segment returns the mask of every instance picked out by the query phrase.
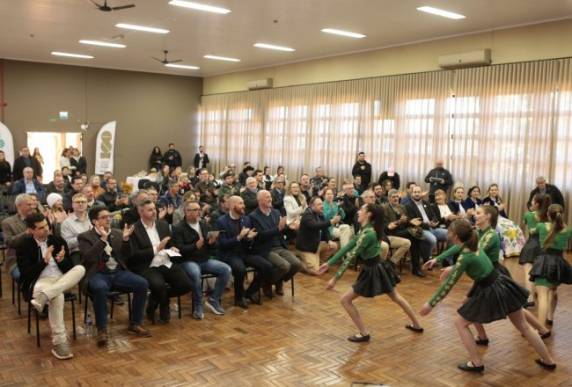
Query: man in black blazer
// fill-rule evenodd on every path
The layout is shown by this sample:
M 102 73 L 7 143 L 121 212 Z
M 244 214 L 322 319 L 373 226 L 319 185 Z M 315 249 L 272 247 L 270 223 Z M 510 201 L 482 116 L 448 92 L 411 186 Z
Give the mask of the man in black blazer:
M 554 185 L 547 183 L 544 177 L 541 176 L 536 179 L 536 188 L 530 192 L 529 199 L 527 203 L 527 207 L 530 208 L 532 201 L 533 197 L 537 194 L 545 194 L 550 196 L 552 204 L 559 204 L 563 207 L 565 207 L 564 197 L 559 189 Z
M 202 287 L 201 274 L 211 274 L 216 276 L 214 290 L 204 304 L 216 315 L 226 314 L 220 302 L 226 285 L 230 277 L 231 271 L 230 266 L 223 262 L 215 259 L 217 236 L 209 235 L 208 227 L 206 221 L 200 219 L 201 207 L 197 201 L 188 201 L 184 206 L 185 217 L 173 230 L 173 243 L 179 250 L 182 256 L 178 261 L 189 277 L 193 287 L 192 295 L 193 299 L 193 318 L 201 321 L 204 317 L 202 299 Z
M 439 220 L 438 216 L 435 213 L 433 206 L 428 202 L 422 199 L 422 190 L 420 186 L 416 185 L 411 188 L 411 201 L 407 203 L 406 207 L 411 223 L 416 223 L 415 226 L 421 226 L 423 230 L 423 239 L 421 239 L 422 245 L 421 249 L 422 253 L 422 257 L 424 261 L 428 260 L 431 256 L 433 248 L 435 247 L 438 241 L 447 241 L 447 229 L 438 228 Z
M 102 346 L 107 344 L 107 303 L 108 293 L 114 290 L 133 293 L 131 320 L 127 331 L 141 337 L 147 337 L 151 336 L 150 332 L 142 326 L 143 321 L 145 304 L 147 299 L 148 283 L 146 279 L 129 271 L 125 262 L 131 254 L 130 237 L 135 227 L 126 225 L 122 232 L 116 229 L 111 229 L 111 215 L 108 209 L 104 207 L 94 207 L 89 212 L 89 218 L 93 226 L 91 230 L 79 234 L 78 239 L 82 265 L 86 268 L 86 277 L 82 284 L 82 292 L 88 290 L 93 302 L 97 331 L 97 345 Z
M 245 215 L 245 205 L 243 199 L 239 196 L 231 196 L 227 202 L 228 209 L 228 213 L 220 217 L 216 223 L 216 229 L 221 231 L 218 242 L 220 259 L 231 267 L 234 280 L 235 304 L 247 310 L 246 298 L 255 304 L 262 304 L 258 296 L 258 291 L 261 286 L 271 283 L 273 268 L 272 264 L 262 256 L 255 254 L 252 250 L 253 239 L 258 235 L 256 229 L 252 226 L 250 218 Z M 246 274 L 246 267 L 253 267 L 256 271 L 255 277 L 246 291 L 244 289 L 244 281 Z
M 149 320 L 155 323 L 155 310 L 159 305 L 160 317 L 158 323 L 166 323 L 170 322 L 169 297 L 178 296 L 191 292 L 192 288 L 189 278 L 181 268 L 173 263 L 165 250 L 171 248 L 172 251 L 178 251 L 177 247 L 172 247 L 171 234 L 168 223 L 157 219 L 157 212 L 154 203 L 150 200 L 146 200 L 138 204 L 138 210 L 140 218 L 135 224 L 133 233 L 130 238 L 132 250 L 131 255 L 127 260 L 127 267 L 133 272 L 142 276 L 147 279 L 151 293 L 146 312 Z
M 205 149 L 203 145 L 199 145 L 199 152 L 195 154 L 194 159 L 194 166 L 197 170 L 200 169 L 207 169 L 210 162 L 208 155 L 207 153 L 206 155 Z
M 49 224 L 44 216 L 39 213 L 34 213 L 27 216 L 25 221 L 29 235 L 19 244 L 16 250 L 17 260 L 21 275 L 21 287 L 26 301 L 31 299 L 31 303 L 40 313 L 49 302 L 49 318 L 53 344 L 52 355 L 61 360 L 73 357 L 69 347 L 63 315 L 65 301 L 64 292 L 76 286 L 85 274 L 85 268 L 80 265 L 74 266 L 70 258 L 66 242 L 61 238 L 50 234 Z
M 38 160 L 34 157 L 30 155 L 29 147 L 25 146 L 20 149 L 20 156 L 14 160 L 13 171 L 13 181 L 21 180 L 24 176 L 23 174 L 24 168 L 29 167 L 33 169 L 33 176 L 35 177 L 42 176 L 43 171 L 41 166 Z
M 338 249 L 337 244 L 330 240 L 329 227 L 338 224 L 341 216 L 337 215 L 329 221 L 324 218 L 323 213 L 323 203 L 320 197 L 315 196 L 310 199 L 309 206 L 302 216 L 296 240 L 297 255 L 301 257 L 304 271 L 309 274 L 316 275 L 320 265 L 320 256 L 325 250 L 330 255 Z
M 263 190 L 258 192 L 258 208 L 249 215 L 251 219 L 253 226 L 257 231 L 257 235 L 254 240 L 253 251 L 266 258 L 274 267 L 273 283 L 275 284 L 276 295 L 283 296 L 283 282 L 289 281 L 302 267 L 300 260 L 289 250 L 286 242 L 284 233 L 286 226 L 286 217 L 281 215 L 279 211 L 273 208 L 273 199 L 269 191 Z M 268 284 L 264 289 L 265 295 L 271 297 L 272 295 L 272 285 Z

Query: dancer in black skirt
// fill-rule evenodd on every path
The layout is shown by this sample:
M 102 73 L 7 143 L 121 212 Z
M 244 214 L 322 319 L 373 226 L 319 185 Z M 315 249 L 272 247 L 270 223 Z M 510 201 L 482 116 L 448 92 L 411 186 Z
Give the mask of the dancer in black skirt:
M 358 211 L 358 221 L 361 226 L 359 233 L 345 246 L 340 250 L 327 262 L 320 267 L 319 274 L 323 274 L 328 270 L 329 266 L 334 264 L 344 257 L 343 261 L 333 278 L 328 282 L 327 289 L 331 290 L 347 268 L 351 261 L 359 257 L 364 261 L 363 266 L 357 280 L 350 289 L 341 297 L 341 302 L 359 331 L 359 333 L 348 338 L 351 342 L 366 342 L 370 340 L 370 336 L 353 301 L 359 297 L 374 297 L 378 295 L 387 294 L 393 302 L 399 305 L 412 321 L 406 328 L 419 333 L 424 332 L 411 306 L 395 289 L 395 285 L 400 281 L 391 264 L 384 259 L 380 259 L 380 241 L 383 237 L 384 223 L 382 208 L 374 204 L 366 204 Z
M 519 264 L 523 266 L 525 277 L 525 288 L 530 292 L 527 307 L 531 307 L 535 305 L 534 299 L 535 289 L 534 283 L 529 280 L 529 273 L 537 256 L 541 254 L 542 250 L 540 244 L 538 233 L 536 229 L 538 223 L 543 223 L 548 221 L 547 212 L 551 202 L 550 196 L 543 194 L 536 194 L 531 201 L 531 210 L 524 215 L 523 223 L 526 227 L 528 234 L 528 239 L 520 254 L 519 260 Z
M 532 268 L 530 272 L 530 280 L 534 281 L 538 296 L 538 308 L 539 320 L 552 325 L 553 316 L 556 305 L 556 294 L 557 287 L 561 284 L 572 284 L 572 267 L 563 256 L 563 251 L 565 250 L 569 240 L 572 236 L 572 228 L 565 225 L 563 221 L 563 207 L 558 204 L 551 204 L 548 209 L 548 216 L 549 222 L 543 223 L 539 223 L 537 226 L 542 252 L 535 260 Z
M 513 324 L 534 348 L 541 357 L 535 362 L 544 368 L 551 370 L 557 368 L 555 363 L 539 335 L 530 328 L 525 319 L 523 308 L 527 300 L 528 292 L 508 277 L 499 273 L 485 254 L 478 249 L 478 237 L 468 220 L 456 220 L 450 225 L 448 235 L 451 242 L 463 246 L 461 253 L 453 269 L 444 282 L 430 300 L 422 308 L 420 314 L 424 316 L 430 313 L 435 306 L 446 296 L 464 272 L 475 281 L 473 286 L 467 296 L 468 298 L 457 311 L 459 315 L 454 322 L 462 342 L 469 354 L 470 361 L 457 365 L 461 370 L 472 372 L 484 372 L 484 366 L 469 326 L 475 323 L 485 324 L 508 317 Z

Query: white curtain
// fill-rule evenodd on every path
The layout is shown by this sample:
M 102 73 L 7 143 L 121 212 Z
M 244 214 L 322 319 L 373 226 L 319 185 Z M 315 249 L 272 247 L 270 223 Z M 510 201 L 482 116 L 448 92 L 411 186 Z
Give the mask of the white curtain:
M 267 165 L 274 169 L 282 164 L 290 178 L 297 178 L 303 171 L 313 175 L 315 167 L 322 166 L 328 175 L 341 180 L 351 177 L 351 169 L 358 151 L 364 151 L 373 168 L 373 181 L 388 167 L 394 167 L 403 182 L 414 181 L 421 183 L 437 158 L 443 158 L 456 181 L 468 186 L 478 184 L 484 190 L 492 183 L 498 183 L 513 220 L 520 221 L 536 177 L 542 175 L 561 189 L 568 204 L 572 190 L 572 122 L 572 59 L 560 59 L 500 65 L 451 71 L 440 71 L 289 87 L 258 91 L 204 96 L 200 110 L 199 141 L 206 146 L 215 170 L 229 163 L 240 165 L 247 160 L 260 167 Z M 572 205 L 568 205 L 568 213 L 572 216 Z

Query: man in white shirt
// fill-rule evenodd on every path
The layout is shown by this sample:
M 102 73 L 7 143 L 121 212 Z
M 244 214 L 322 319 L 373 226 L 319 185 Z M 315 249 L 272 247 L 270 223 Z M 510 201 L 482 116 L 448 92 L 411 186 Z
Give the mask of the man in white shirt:
M 21 272 L 21 287 L 26 301 L 31 298 L 31 303 L 40 313 L 47 303 L 49 307 L 49 319 L 53 344 L 52 355 L 61 360 L 74 357 L 69 348 L 63 314 L 65 301 L 64 293 L 78 284 L 85 273 L 85 268 L 80 265 L 74 266 L 70 258 L 67 245 L 63 239 L 49 233 L 49 226 L 45 217 L 39 213 L 34 213 L 25 218 L 29 236 L 17 247 L 16 254 L 19 268 Z
M 70 252 L 70 256 L 74 264 L 79 264 L 81 259 L 79 250 L 78 235 L 91 229 L 92 225 L 89 219 L 87 211 L 88 206 L 86 196 L 82 193 L 77 193 L 72 198 L 72 205 L 73 211 L 61 225 L 61 236 L 67 243 Z

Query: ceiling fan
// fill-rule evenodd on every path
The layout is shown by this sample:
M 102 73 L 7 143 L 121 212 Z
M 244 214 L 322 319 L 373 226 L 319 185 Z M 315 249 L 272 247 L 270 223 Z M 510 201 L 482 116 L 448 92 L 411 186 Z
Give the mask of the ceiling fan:
M 182 61 L 182 59 L 170 60 L 169 61 L 167 57 L 168 55 L 168 50 L 163 50 L 164 56 L 164 58 L 162 59 L 154 57 L 151 57 L 155 60 L 161 63 L 167 65 L 165 64 L 177 63 Z
M 107 12 L 116 11 L 125 9 L 134 8 L 135 4 L 124 5 L 122 6 L 111 7 L 107 4 L 107 0 L 104 0 L 104 4 L 100 4 L 92 0 L 89 1 L 94 4 L 100 11 Z

